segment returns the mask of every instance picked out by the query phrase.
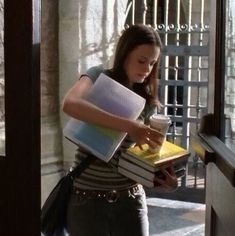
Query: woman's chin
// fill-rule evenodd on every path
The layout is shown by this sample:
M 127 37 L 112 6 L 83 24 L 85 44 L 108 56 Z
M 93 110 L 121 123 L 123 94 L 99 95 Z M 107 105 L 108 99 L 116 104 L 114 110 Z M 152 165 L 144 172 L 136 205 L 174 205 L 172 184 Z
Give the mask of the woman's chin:
M 136 80 L 136 83 L 143 83 L 145 79 L 145 78 L 141 79 Z

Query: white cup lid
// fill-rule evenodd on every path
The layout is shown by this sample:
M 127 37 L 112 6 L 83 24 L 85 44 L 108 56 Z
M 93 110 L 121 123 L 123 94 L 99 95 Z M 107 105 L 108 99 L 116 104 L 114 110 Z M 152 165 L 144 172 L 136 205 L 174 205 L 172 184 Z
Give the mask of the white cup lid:
M 167 122 L 170 122 L 170 117 L 166 115 L 158 114 L 153 114 L 150 118 L 154 120 L 157 120 L 159 122 L 165 122 L 163 123 Z

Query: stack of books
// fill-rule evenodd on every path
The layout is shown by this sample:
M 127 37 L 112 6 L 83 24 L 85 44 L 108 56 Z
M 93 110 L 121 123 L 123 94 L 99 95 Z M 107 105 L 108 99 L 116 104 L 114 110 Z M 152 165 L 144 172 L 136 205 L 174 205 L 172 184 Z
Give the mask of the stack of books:
M 179 146 L 169 142 L 165 141 L 161 149 L 161 153 L 153 153 L 149 151 L 149 146 L 146 144 L 142 145 L 142 151 L 138 146 L 132 147 L 123 152 L 119 160 L 118 169 L 119 173 L 147 187 L 151 188 L 157 186 L 155 179 L 156 176 L 162 178 L 164 177 L 160 170 L 162 167 L 166 168 L 172 164 L 177 178 L 184 176 L 186 171 L 186 166 L 190 153 L 185 149 Z

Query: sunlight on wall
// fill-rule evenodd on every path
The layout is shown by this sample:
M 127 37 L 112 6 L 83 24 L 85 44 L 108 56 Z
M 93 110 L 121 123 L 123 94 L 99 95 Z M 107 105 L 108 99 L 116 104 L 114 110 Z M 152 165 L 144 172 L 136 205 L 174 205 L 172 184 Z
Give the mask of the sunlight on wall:
M 123 27 L 125 20 L 125 12 L 127 4 L 127 0 L 92 1 L 92 0 L 75 0 L 71 1 L 60 1 L 59 12 L 59 34 L 60 68 L 60 101 L 62 101 L 64 95 L 68 89 L 74 83 L 77 78 L 78 74 L 84 73 L 89 67 L 101 64 L 107 67 L 111 66 L 112 60 L 113 48 Z M 66 160 L 73 162 L 76 146 L 64 139 L 63 147 L 64 149 L 65 165 L 66 167 Z M 61 123 L 63 128 L 68 117 L 61 113 Z M 72 163 L 68 163 L 69 166 Z

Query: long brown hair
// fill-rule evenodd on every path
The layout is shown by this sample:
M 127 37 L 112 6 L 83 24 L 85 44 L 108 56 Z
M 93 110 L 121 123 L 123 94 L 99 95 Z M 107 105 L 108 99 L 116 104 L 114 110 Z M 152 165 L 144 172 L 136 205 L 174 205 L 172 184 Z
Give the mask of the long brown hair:
M 120 83 L 126 86 L 128 82 L 128 78 L 125 72 L 124 67 L 124 63 L 129 53 L 133 51 L 137 46 L 145 44 L 149 44 L 157 46 L 161 49 L 162 45 L 161 40 L 158 34 L 154 29 L 149 26 L 139 24 L 133 25 L 128 28 L 124 30 L 118 42 L 114 58 L 114 62 L 112 70 L 112 77 Z M 160 55 L 156 63 L 155 63 L 151 72 L 144 82 L 140 84 L 138 83 L 134 84 L 133 89 L 136 93 L 145 98 L 147 103 L 150 104 L 154 103 L 157 97 L 158 80 L 159 73 Z

